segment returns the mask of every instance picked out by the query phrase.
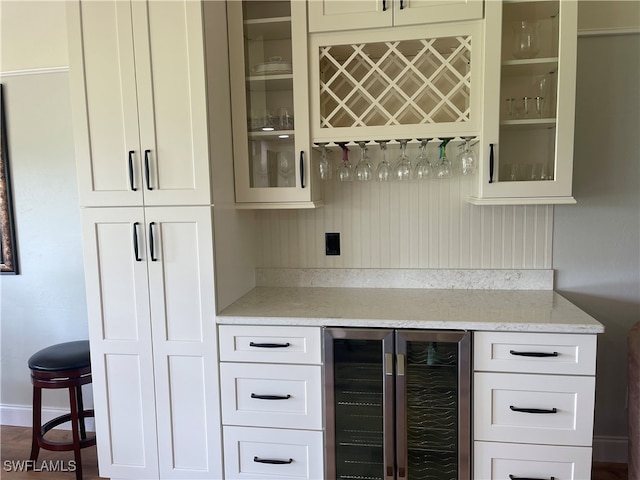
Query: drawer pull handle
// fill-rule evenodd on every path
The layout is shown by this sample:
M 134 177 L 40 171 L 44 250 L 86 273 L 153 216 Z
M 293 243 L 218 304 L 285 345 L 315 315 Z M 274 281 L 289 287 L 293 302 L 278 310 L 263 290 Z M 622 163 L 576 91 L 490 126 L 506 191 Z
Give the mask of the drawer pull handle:
M 556 357 L 559 355 L 558 352 L 546 353 L 548 352 L 521 352 L 513 350 L 510 350 L 510 354 L 515 356 L 536 357 Z
M 291 464 L 294 460 L 290 458 L 287 460 L 269 459 L 265 459 L 254 456 L 254 457 L 253 461 L 257 463 L 271 464 L 278 465 L 287 464 Z
M 251 393 L 251 398 L 255 399 L 272 400 L 286 400 L 291 398 L 290 394 L 284 395 L 286 396 L 278 395 L 261 395 L 253 393 Z
M 249 346 L 253 347 L 266 348 L 285 348 L 290 346 L 290 343 L 278 344 L 280 343 L 258 343 L 250 342 Z
M 525 408 L 513 407 L 515 406 L 510 406 L 511 411 L 519 412 L 537 414 L 553 414 L 557 413 L 557 408 L 547 409 Z
M 509 477 L 510 480 L 547 480 L 545 479 L 536 478 L 524 477 L 517 477 L 513 475 L 510 474 Z M 550 480 L 555 480 L 555 476 L 554 478 L 553 476 L 548 479 Z

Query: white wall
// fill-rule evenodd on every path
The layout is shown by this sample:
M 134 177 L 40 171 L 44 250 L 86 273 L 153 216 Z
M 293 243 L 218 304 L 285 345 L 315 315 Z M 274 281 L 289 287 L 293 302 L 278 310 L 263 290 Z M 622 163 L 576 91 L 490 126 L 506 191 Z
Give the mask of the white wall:
M 631 35 L 583 37 L 579 39 L 574 172 L 574 193 L 578 205 L 555 207 L 553 265 L 557 273 L 556 290 L 604 324 L 607 332 L 599 337 L 597 373 L 595 430 L 596 440 L 595 458 L 611 461 L 625 461 L 625 458 L 610 456 L 608 450 L 624 445 L 626 434 L 626 335 L 631 326 L 640 319 L 640 134 L 640 35 Z
M 62 2 L 10 2 L 2 0 L 0 11 L 2 56 L 0 60 L 0 80 L 4 87 L 8 144 L 12 178 L 20 274 L 0 276 L 1 367 L 0 400 L 1 423 L 22 422 L 29 414 L 23 407 L 31 405 L 31 387 L 27 361 L 30 355 L 44 347 L 61 342 L 88 338 L 77 189 L 71 118 L 68 74 L 64 68 L 53 72 L 48 69 L 67 65 L 65 8 Z M 69 403 L 63 392 L 47 392 L 42 399 L 45 407 L 63 407 Z

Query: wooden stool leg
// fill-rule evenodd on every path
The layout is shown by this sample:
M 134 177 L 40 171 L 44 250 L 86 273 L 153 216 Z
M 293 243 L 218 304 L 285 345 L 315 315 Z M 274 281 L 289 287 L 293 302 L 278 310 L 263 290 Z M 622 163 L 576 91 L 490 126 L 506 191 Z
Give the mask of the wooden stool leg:
M 39 387 L 34 386 L 33 389 L 32 418 L 32 444 L 30 458 L 33 462 L 37 461 L 40 447 L 39 444 L 39 438 L 41 431 L 41 408 L 42 392 Z
M 74 458 L 76 463 L 76 480 L 82 480 L 82 468 L 81 451 L 79 431 L 78 399 L 76 393 L 76 387 L 69 387 L 69 391 L 71 412 L 71 422 L 73 441 Z
M 86 431 L 85 417 L 84 410 L 82 392 L 82 385 L 77 385 L 76 389 L 78 408 L 79 423 L 80 431 L 80 438 L 83 440 L 87 438 Z

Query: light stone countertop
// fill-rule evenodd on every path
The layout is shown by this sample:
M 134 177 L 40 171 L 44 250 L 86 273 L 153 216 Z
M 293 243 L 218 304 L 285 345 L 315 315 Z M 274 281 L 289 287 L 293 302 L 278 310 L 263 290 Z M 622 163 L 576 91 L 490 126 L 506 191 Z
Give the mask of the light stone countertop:
M 540 290 L 496 290 L 428 289 L 409 288 L 401 289 L 366 288 L 304 287 L 257 287 L 217 315 L 218 324 L 292 325 L 432 329 L 573 333 L 593 334 L 605 332 L 603 325 L 554 291 Z

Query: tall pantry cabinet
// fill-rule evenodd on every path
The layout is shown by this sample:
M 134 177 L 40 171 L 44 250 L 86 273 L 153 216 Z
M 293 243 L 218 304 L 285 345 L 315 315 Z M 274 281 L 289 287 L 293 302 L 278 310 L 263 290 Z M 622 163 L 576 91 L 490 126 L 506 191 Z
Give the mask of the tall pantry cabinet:
M 68 3 L 68 20 L 72 97 L 81 210 L 99 464 L 101 477 L 147 479 L 170 478 L 222 478 L 215 311 L 211 179 L 210 175 L 203 4 L 192 0 L 152 1 L 78 1 Z M 224 3 L 220 18 L 224 29 Z

